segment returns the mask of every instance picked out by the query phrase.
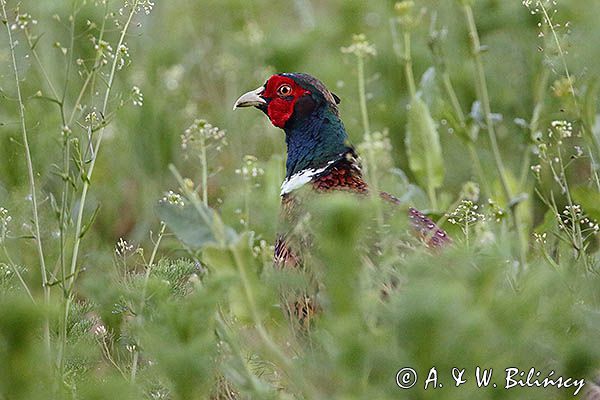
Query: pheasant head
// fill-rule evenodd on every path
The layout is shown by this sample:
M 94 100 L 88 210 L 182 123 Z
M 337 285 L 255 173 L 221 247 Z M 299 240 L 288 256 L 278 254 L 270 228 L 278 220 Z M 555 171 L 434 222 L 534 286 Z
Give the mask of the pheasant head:
M 286 179 L 281 189 L 283 194 L 309 181 L 311 177 L 320 172 L 330 164 L 352 151 L 345 128 L 339 116 L 338 106 L 340 99 L 326 88 L 322 82 L 308 74 L 298 73 L 283 73 L 271 76 L 263 86 L 242 95 L 235 103 L 234 109 L 242 107 L 255 107 L 264 112 L 273 125 L 285 131 L 287 148 Z

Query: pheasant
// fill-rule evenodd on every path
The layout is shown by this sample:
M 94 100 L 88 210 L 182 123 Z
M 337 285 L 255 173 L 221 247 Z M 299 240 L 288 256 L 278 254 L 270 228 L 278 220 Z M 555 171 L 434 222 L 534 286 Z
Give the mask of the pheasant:
M 338 190 L 353 192 L 363 195 L 369 195 L 369 187 L 363 178 L 359 159 L 353 147 L 349 144 L 348 136 L 338 110 L 339 98 L 327 89 L 321 81 L 307 74 L 301 73 L 282 73 L 271 76 L 263 86 L 242 95 L 235 103 L 233 109 L 245 107 L 254 107 L 264 112 L 268 117 L 273 125 L 284 130 L 287 147 L 286 176 L 281 186 L 282 211 L 285 219 L 293 220 L 296 213 L 297 201 L 294 194 L 302 187 L 310 185 L 315 192 L 327 192 Z M 450 242 L 448 235 L 426 216 L 414 208 L 409 208 L 409 219 L 417 235 L 430 247 L 441 247 Z M 288 233 L 280 233 L 276 241 L 274 259 L 277 268 L 296 267 L 301 264 L 302 250 L 289 245 Z M 293 313 L 306 316 L 313 311 L 310 297 L 305 297 L 305 301 L 295 304 Z M 399 199 L 385 192 L 379 192 L 380 197 L 392 203 L 400 204 Z
M 308 183 L 316 192 L 326 192 L 334 190 L 344 190 L 364 194 L 369 192 L 368 184 L 363 179 L 359 160 L 354 149 L 349 143 L 347 134 L 339 113 L 338 106 L 340 98 L 328 90 L 322 82 L 308 74 L 300 73 L 282 73 L 271 76 L 263 86 L 242 95 L 234 104 L 234 109 L 253 106 L 264 112 L 268 117 L 273 125 L 285 130 L 287 149 L 286 176 L 281 188 L 282 205 L 288 206 L 293 199 L 293 192 Z M 408 211 L 412 226 L 429 247 L 440 247 L 450 242 L 448 235 L 421 212 L 411 207 Z M 275 259 L 276 263 L 285 263 L 290 256 L 280 238 L 276 246 Z M 385 192 L 379 192 L 379 196 L 390 202 L 400 204 L 399 199 Z

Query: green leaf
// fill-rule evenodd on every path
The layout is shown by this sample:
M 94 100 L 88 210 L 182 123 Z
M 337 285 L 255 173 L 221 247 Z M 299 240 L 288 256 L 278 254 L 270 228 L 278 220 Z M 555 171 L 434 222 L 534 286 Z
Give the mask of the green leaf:
M 584 133 L 589 137 L 585 138 L 595 147 L 596 152 L 600 152 L 600 132 L 598 131 L 596 121 L 598 117 L 597 113 L 598 93 L 600 89 L 600 82 L 597 78 L 590 80 L 583 101 L 583 106 L 582 117 L 585 128 Z
M 202 262 L 210 268 L 214 273 L 228 277 L 233 276 L 237 276 L 235 261 L 229 248 L 220 246 L 216 244 L 208 244 L 203 248 L 202 257 Z
M 197 249 L 202 247 L 208 243 L 218 242 L 217 238 L 222 235 L 227 239 L 233 238 L 237 235 L 234 230 L 224 225 L 221 220 L 212 208 L 204 206 L 202 203 L 194 204 L 186 200 L 184 205 L 178 204 L 173 204 L 167 201 L 160 201 L 157 207 L 157 212 L 160 218 L 181 241 L 192 249 Z
M 259 281 L 260 265 L 252 251 L 252 246 L 254 239 L 253 234 L 247 232 L 240 235 L 226 246 L 221 246 L 210 244 L 204 247 L 202 254 L 202 260 L 211 271 L 212 276 L 227 282 L 229 304 L 232 314 L 242 321 L 250 322 L 253 317 L 250 302 L 255 302 L 258 306 L 257 312 L 260 318 L 264 318 L 265 310 L 269 310 L 276 300 L 270 290 Z
M 444 167 L 441 148 L 438 131 L 435 123 L 426 104 L 419 98 L 416 97 L 412 99 L 408 113 L 408 118 L 405 139 L 409 165 L 417 180 L 420 185 L 427 188 L 429 193 L 433 189 L 438 188 L 442 185 L 444 177 Z
M 417 93 L 417 96 L 424 101 L 432 114 L 439 115 L 444 106 L 443 96 L 438 83 L 437 70 L 433 67 L 429 67 L 423 74 L 419 83 L 419 89 Z
M 97 205 L 92 215 L 87 223 L 82 227 L 81 232 L 79 236 L 80 239 L 84 237 L 93 224 L 98 214 L 100 207 L 101 206 Z
M 572 190 L 572 194 L 575 202 L 581 205 L 584 211 L 589 217 L 594 219 L 600 222 L 600 192 L 585 186 L 578 186 Z

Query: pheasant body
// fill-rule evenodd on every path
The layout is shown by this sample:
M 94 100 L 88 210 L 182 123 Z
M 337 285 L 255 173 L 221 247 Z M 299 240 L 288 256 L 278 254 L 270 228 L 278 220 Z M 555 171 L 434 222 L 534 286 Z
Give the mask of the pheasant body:
M 296 73 L 284 73 L 271 76 L 262 87 L 241 96 L 233 108 L 253 106 L 264 112 L 275 126 L 282 128 L 285 132 L 287 149 L 286 176 L 281 189 L 283 219 L 292 219 L 293 211 L 297 206 L 294 192 L 301 187 L 309 184 L 315 192 L 347 191 L 363 195 L 369 194 L 369 189 L 363 178 L 358 157 L 348 140 L 348 136 L 338 110 L 339 98 L 328 90 L 323 83 L 308 74 Z M 448 235 L 426 216 L 414 208 L 409 208 L 409 221 L 415 232 L 430 247 L 440 247 L 450 242 Z M 277 265 L 296 265 L 300 257 L 286 244 L 286 233 L 279 235 L 275 249 L 275 261 Z M 398 198 L 381 191 L 378 196 L 391 203 L 400 204 Z

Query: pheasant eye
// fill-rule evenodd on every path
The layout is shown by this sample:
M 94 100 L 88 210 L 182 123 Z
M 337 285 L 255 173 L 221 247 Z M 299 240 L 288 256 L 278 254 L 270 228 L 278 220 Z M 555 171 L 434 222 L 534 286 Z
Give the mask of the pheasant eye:
M 286 84 L 282 84 L 277 90 L 277 92 L 279 96 L 284 97 L 288 96 L 292 93 L 292 89 L 290 85 Z

